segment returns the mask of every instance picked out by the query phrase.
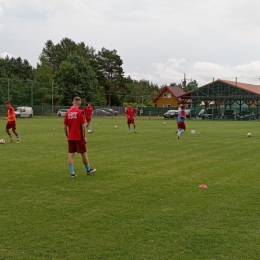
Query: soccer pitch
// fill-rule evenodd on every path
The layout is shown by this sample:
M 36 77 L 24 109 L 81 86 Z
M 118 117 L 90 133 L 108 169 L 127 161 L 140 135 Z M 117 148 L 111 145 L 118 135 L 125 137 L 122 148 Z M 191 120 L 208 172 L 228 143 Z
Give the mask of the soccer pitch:
M 0 145 L 1 163 L 0 173 L 1 203 L 0 226 L 1 234 L 0 259 L 125 259 L 259 259 L 260 245 L 259 241 L 260 223 L 259 219 L 260 209 L 259 196 L 260 192 L 259 179 L 260 121 L 228 121 L 186 120 L 187 131 L 181 136 L 181 140 L 176 139 L 176 121 L 159 118 L 140 118 L 136 121 L 138 133 L 128 133 L 125 118 L 92 118 L 93 134 L 88 134 L 88 153 L 91 167 L 97 168 L 97 173 L 87 177 L 79 155 L 75 155 L 75 171 L 79 178 L 71 179 L 67 165 L 67 143 L 63 128 L 63 118 L 46 118 L 18 119 L 16 126 L 23 142 Z M 5 131 L 5 121 L 2 119 L 0 137 L 8 141 Z M 207 189 L 197 188 L 202 183 L 208 185 Z M 196 130 L 197 134 L 187 134 L 192 130 Z M 252 133 L 253 137 L 247 137 L 248 132 Z

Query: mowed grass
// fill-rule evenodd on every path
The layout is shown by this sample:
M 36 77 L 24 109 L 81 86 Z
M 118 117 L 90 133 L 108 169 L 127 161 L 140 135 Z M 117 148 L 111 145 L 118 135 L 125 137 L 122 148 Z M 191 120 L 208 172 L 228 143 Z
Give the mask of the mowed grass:
M 187 130 L 180 141 L 176 139 L 176 121 L 159 118 L 138 118 L 137 123 L 138 134 L 127 134 L 126 118 L 93 118 L 92 123 L 95 134 L 88 134 L 88 151 L 91 167 L 97 167 L 97 173 L 87 177 L 79 155 L 75 155 L 75 171 L 79 178 L 71 179 L 67 165 L 67 144 L 63 129 L 63 118 L 46 118 L 18 119 L 17 128 L 23 141 L 19 144 L 15 143 L 0 145 L 1 162 L 0 171 L 1 206 L 0 221 L 1 238 L 0 249 L 0 259 L 156 259 L 259 259 L 260 245 L 260 207 L 259 196 L 260 192 L 259 179 L 260 121 L 222 121 L 186 120 Z M 1 124 L 0 138 L 8 139 L 5 133 L 5 120 Z M 208 189 L 201 189 L 197 186 L 203 183 L 207 184 Z M 200 134 L 188 134 L 192 129 L 196 130 Z M 250 138 L 246 137 L 248 132 L 254 135 Z

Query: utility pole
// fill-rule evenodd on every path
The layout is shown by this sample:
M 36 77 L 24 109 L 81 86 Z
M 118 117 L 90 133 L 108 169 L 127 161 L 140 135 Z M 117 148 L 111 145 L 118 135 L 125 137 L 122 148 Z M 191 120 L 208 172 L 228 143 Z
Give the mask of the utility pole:
M 186 74 L 184 74 L 184 79 L 182 81 L 182 89 L 185 89 L 186 87 L 186 81 L 187 83 L 186 78 Z

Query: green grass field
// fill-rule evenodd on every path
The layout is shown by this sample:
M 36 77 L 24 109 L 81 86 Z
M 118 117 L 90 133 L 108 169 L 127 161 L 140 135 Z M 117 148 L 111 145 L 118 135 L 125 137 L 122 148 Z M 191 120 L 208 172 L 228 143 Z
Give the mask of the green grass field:
M 138 118 L 137 123 L 138 134 L 128 134 L 125 118 L 93 118 L 92 123 L 95 134 L 88 134 L 88 151 L 91 167 L 97 168 L 97 173 L 87 177 L 79 155 L 75 155 L 75 171 L 79 178 L 71 179 L 67 165 L 67 144 L 63 129 L 63 118 L 47 118 L 18 119 L 17 128 L 23 142 L 0 145 L 1 162 L 0 171 L 1 206 L 0 223 L 1 236 L 0 251 L 0 259 L 70 259 L 121 259 L 125 260 L 150 259 L 259 259 L 260 245 L 259 241 L 260 231 L 259 173 L 260 121 L 222 121 L 186 120 L 187 130 L 180 141 L 176 139 L 176 121 L 157 118 Z M 5 131 L 5 120 L 0 125 L 0 137 L 8 141 Z M 208 185 L 207 189 L 197 188 L 202 183 Z M 192 128 L 200 134 L 188 134 Z M 250 138 L 246 137 L 248 132 L 254 135 Z

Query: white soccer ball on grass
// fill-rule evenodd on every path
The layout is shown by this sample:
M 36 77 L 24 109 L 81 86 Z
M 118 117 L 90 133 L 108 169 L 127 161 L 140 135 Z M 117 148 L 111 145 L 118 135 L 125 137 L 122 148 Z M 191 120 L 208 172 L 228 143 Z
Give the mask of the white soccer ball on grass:
M 0 144 L 5 144 L 5 139 L 0 139 Z
M 252 133 L 248 133 L 247 136 L 250 137 L 252 136 Z
M 118 128 L 116 124 L 114 127 L 116 130 Z

